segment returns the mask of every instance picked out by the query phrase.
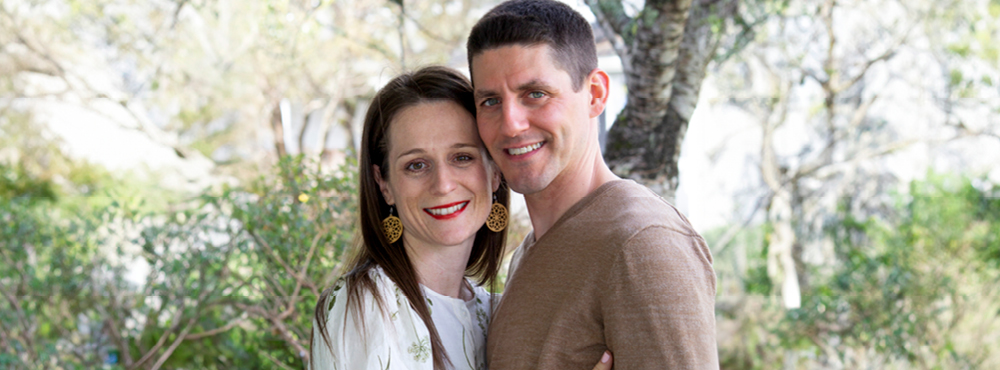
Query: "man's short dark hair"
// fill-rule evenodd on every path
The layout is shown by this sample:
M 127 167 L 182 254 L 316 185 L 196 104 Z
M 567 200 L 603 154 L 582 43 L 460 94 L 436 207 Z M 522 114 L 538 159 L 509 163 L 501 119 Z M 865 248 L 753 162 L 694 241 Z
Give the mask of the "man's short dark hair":
M 598 65 L 593 32 L 587 21 L 577 12 L 565 4 L 552 0 L 512 0 L 499 4 L 483 16 L 472 29 L 467 44 L 467 52 L 471 76 L 473 57 L 487 50 L 511 45 L 530 46 L 542 44 L 548 45 L 553 51 L 553 57 L 556 65 L 567 72 L 573 81 L 573 90 L 579 91 L 587 77 Z

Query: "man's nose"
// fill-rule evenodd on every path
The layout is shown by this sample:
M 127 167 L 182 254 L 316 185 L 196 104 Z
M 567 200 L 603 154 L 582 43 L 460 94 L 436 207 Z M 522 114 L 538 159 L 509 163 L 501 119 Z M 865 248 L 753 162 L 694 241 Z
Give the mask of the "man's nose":
M 515 137 L 525 130 L 529 127 L 527 118 L 526 109 L 520 103 L 503 104 L 503 118 L 501 133 L 507 137 Z

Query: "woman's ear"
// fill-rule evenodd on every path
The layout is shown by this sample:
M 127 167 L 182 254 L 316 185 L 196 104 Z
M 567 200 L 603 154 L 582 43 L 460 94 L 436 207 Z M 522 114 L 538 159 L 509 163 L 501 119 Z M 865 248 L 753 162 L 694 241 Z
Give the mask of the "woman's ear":
M 490 163 L 489 168 L 492 173 L 491 179 L 492 179 L 491 185 L 492 183 L 492 191 L 495 192 L 498 190 L 502 179 L 502 175 L 498 167 L 495 163 Z
M 394 205 L 395 202 L 390 191 L 389 191 L 387 182 L 382 178 L 380 169 L 378 165 L 372 165 L 374 174 L 375 180 L 378 184 L 381 192 L 385 200 L 388 205 Z

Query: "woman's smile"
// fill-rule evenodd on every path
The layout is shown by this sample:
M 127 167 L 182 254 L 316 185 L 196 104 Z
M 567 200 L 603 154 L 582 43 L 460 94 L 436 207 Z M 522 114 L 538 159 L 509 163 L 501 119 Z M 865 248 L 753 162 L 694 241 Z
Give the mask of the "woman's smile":
M 431 208 L 424 208 L 425 212 L 436 219 L 440 220 L 449 219 L 459 216 L 466 208 L 470 201 L 461 201 Z

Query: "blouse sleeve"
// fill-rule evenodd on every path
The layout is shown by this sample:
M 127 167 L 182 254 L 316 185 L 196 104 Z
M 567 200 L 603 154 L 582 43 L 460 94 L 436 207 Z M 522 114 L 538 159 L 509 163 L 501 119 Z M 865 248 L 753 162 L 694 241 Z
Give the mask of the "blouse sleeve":
M 375 302 L 371 292 L 363 293 L 360 306 L 347 304 L 347 289 L 338 286 L 332 293 L 326 305 L 327 317 L 326 333 L 329 343 L 324 340 L 315 321 L 314 326 L 312 352 L 312 370 L 382 369 L 406 369 L 392 345 L 397 342 L 394 336 L 395 331 L 387 323 L 388 319 Z M 356 311 L 359 306 L 363 311 L 363 318 Z

